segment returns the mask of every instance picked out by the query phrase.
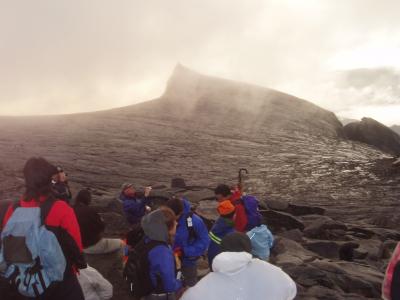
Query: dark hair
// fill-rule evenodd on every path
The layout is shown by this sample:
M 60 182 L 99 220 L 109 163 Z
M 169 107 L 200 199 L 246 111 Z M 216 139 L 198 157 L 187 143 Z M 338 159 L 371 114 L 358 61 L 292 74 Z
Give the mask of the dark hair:
M 75 199 L 76 203 L 81 203 L 87 205 L 89 205 L 90 204 L 92 199 L 91 192 L 87 189 L 83 189 L 81 190 L 80 190 Z
M 170 230 L 175 226 L 176 220 L 176 216 L 173 210 L 168 207 L 164 206 L 163 206 L 158 209 L 163 213 L 165 219 L 165 223 L 168 229 L 169 230 Z
M 215 195 L 223 195 L 221 196 L 226 197 L 230 195 L 231 195 L 231 190 L 229 186 L 224 184 L 221 184 L 217 186 L 214 191 Z
M 26 163 L 23 170 L 25 181 L 26 190 L 25 195 L 25 200 L 29 200 L 33 199 L 38 200 L 40 196 L 46 196 L 50 195 L 52 190 L 51 185 L 52 176 L 57 173 L 57 168 L 42 157 L 31 157 Z
M 222 239 L 220 247 L 221 248 L 221 252 L 246 252 L 251 253 L 252 249 L 251 241 L 250 239 L 246 234 L 237 232 L 234 232 L 227 235 Z
M 170 208 L 174 212 L 176 216 L 178 216 L 183 213 L 184 209 L 183 201 L 181 199 L 177 198 L 172 198 L 166 202 L 166 206 Z

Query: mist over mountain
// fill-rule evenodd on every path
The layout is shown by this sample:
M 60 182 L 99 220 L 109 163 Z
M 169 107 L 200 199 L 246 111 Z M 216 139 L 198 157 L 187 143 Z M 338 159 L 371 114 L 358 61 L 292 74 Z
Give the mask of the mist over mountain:
M 178 64 L 169 80 L 165 91 L 161 98 L 154 101 L 133 106 L 129 109 L 123 109 L 125 115 L 130 114 L 134 115 L 145 114 L 152 117 L 159 118 L 160 116 L 182 120 L 188 120 L 193 124 L 212 126 L 225 126 L 230 129 L 226 133 L 237 131 L 255 137 L 260 136 L 259 130 L 279 131 L 280 130 L 297 131 L 328 136 L 342 136 L 342 126 L 334 114 L 302 99 L 274 90 L 248 84 L 217 78 L 205 76 Z
M 286 269 L 304 289 L 303 299 L 323 299 L 327 295 L 334 295 L 332 299 L 346 299 L 348 293 L 355 293 L 357 297 L 378 298 L 384 260 L 373 261 L 385 239 L 399 237 L 398 228 L 400 185 L 399 170 L 392 166 L 393 157 L 375 147 L 347 139 L 342 124 L 334 114 L 307 101 L 278 91 L 249 84 L 205 76 L 178 64 L 169 80 L 165 92 L 160 98 L 134 105 L 107 111 L 71 115 L 39 117 L 0 117 L 0 200 L 13 200 L 23 192 L 22 166 L 30 156 L 42 156 L 67 170 L 73 193 L 84 187 L 92 189 L 95 205 L 101 207 L 105 218 L 120 221 L 123 217 L 109 210 L 109 203 L 114 201 L 122 182 L 133 182 L 136 186 L 153 185 L 169 185 L 171 178 L 181 177 L 192 185 L 204 187 L 201 192 L 206 194 L 219 183 L 236 184 L 238 168 L 246 167 L 250 173 L 245 182 L 246 190 L 258 196 L 264 202 L 287 204 L 282 206 L 270 204 L 266 219 L 285 223 L 275 233 L 280 237 L 277 242 L 280 252 L 273 257 L 276 263 Z M 359 269 L 357 283 L 363 287 L 356 291 L 349 287 L 354 270 L 362 267 L 349 262 L 330 262 L 331 258 L 339 261 L 338 249 L 346 242 L 356 243 L 363 258 L 364 269 Z M 324 272 L 330 282 L 320 282 L 318 272 Z M 292 216 L 294 207 L 303 209 L 299 217 Z M 190 199 L 201 206 L 200 196 Z M 327 257 L 327 249 L 334 249 L 338 251 Z M 292 234 L 300 234 L 300 239 L 293 238 Z M 116 233 L 113 224 L 109 232 Z M 215 213 L 214 203 L 210 211 Z M 331 275 L 339 272 L 342 276 Z
M 392 128 L 391 129 L 400 135 L 400 125 L 394 125 L 390 127 Z

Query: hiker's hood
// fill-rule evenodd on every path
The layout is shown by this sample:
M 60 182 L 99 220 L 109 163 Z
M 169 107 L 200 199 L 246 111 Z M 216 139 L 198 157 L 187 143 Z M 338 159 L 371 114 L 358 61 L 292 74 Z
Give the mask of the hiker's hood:
M 214 258 L 212 266 L 214 272 L 222 273 L 228 275 L 234 275 L 244 270 L 252 260 L 252 255 L 246 252 L 223 252 L 218 255 Z
M 169 237 L 168 233 L 168 229 L 165 223 L 165 217 L 162 211 L 160 210 L 156 210 L 146 215 L 142 218 L 141 224 L 144 232 L 147 237 L 152 240 L 164 242 L 168 242 Z
M 190 213 L 191 209 L 191 205 L 189 201 L 185 198 L 182 198 L 184 207 L 184 215 L 188 215 Z

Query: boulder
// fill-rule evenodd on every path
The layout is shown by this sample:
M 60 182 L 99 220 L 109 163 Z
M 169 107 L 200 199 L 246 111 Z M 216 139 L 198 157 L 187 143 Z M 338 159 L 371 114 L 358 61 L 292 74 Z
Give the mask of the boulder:
M 106 209 L 105 211 L 118 213 L 119 214 L 123 214 L 123 206 L 122 202 L 116 199 L 112 200 L 111 200 L 106 207 Z M 100 207 L 97 210 L 103 211 L 104 209 Z
M 320 215 L 316 215 L 312 214 L 314 215 L 310 215 L 298 216 L 298 217 L 305 225 L 306 227 L 312 224 L 317 221 L 327 220 L 328 221 L 333 219 L 327 216 Z
M 285 211 L 295 216 L 314 215 L 324 215 L 326 210 L 323 208 L 315 206 L 309 206 L 301 205 L 289 204 L 287 209 Z
M 320 219 L 315 221 L 309 225 L 304 229 L 304 234 L 305 236 L 310 238 L 325 239 L 330 239 L 335 238 L 339 235 L 343 233 L 343 231 L 347 231 L 347 226 L 343 223 L 339 221 L 335 221 L 331 219 Z M 335 232 L 329 232 L 333 230 L 340 230 L 342 231 L 336 233 L 335 235 Z
M 368 266 L 356 263 L 346 262 L 315 261 L 310 264 L 325 273 L 329 281 L 336 286 L 338 286 L 344 293 L 354 293 L 367 298 L 379 298 L 381 294 L 381 287 L 383 280 L 383 273 L 376 269 Z
M 374 232 L 368 229 L 360 227 L 349 227 L 347 231 L 347 234 L 353 236 L 357 238 L 364 239 L 368 239 L 372 238 L 375 234 Z
M 301 300 L 336 300 L 359 300 L 360 296 L 357 294 L 347 294 L 337 290 L 327 288 L 323 286 L 311 286 L 311 287 L 305 290 L 299 292 L 296 298 L 296 299 Z
M 370 220 L 369 223 L 377 226 L 385 228 L 398 230 L 399 228 L 400 220 L 400 216 L 398 212 L 393 212 L 395 213 L 386 213 L 375 217 Z
M 386 240 L 388 241 L 384 241 L 381 246 L 378 253 L 378 258 L 381 259 L 390 259 L 398 243 L 397 241 L 391 240 Z
M 339 250 L 340 246 L 337 242 L 329 241 L 314 241 L 304 244 L 305 248 L 317 254 L 322 257 L 336 259 L 338 259 L 339 255 Z
M 283 212 L 279 212 L 271 210 L 261 210 L 260 212 L 264 218 L 264 222 L 274 231 L 276 232 L 283 229 L 287 230 L 296 229 L 302 230 L 305 228 L 304 224 L 300 220 L 293 216 L 289 214 Z
M 214 200 L 215 206 L 216 206 L 215 196 L 213 191 L 212 189 L 205 188 L 201 189 L 198 189 L 186 191 L 181 194 L 193 203 L 198 203 L 203 200 Z
M 322 257 L 331 259 L 352 261 L 354 257 L 354 249 L 358 248 L 360 244 L 353 242 L 345 242 L 329 241 L 319 240 L 317 241 L 313 240 L 308 242 L 302 245 L 307 249 L 317 254 Z
M 304 237 L 303 236 L 303 232 L 298 229 L 293 229 L 291 230 L 285 231 L 279 234 L 279 236 L 295 241 L 299 243 L 303 242 Z
M 344 132 L 348 139 L 368 144 L 373 146 L 386 152 L 396 156 L 400 156 L 400 136 L 395 132 L 386 126 L 380 123 L 373 119 L 369 118 L 364 118 L 359 122 L 354 122 L 350 123 L 343 127 Z
M 209 220 L 216 221 L 219 216 L 217 209 L 217 202 L 212 200 L 203 200 L 198 203 L 195 208 L 196 212 L 196 213 Z
M 381 294 L 381 286 L 383 279 L 383 273 L 376 269 L 366 265 L 350 262 L 335 262 L 327 260 L 316 260 L 305 264 L 294 266 L 285 267 L 285 271 L 299 284 L 307 288 L 307 295 L 308 288 L 319 287 L 323 287 L 324 294 L 320 295 L 311 295 L 319 299 L 336 299 L 330 297 L 334 297 L 336 291 L 346 299 L 352 299 L 379 298 Z M 332 290 L 327 295 L 327 289 Z M 337 299 L 343 299 L 340 295 Z
M 357 260 L 363 260 L 367 258 L 369 254 L 369 252 L 367 250 L 363 249 L 354 249 L 353 254 L 354 259 Z
M 299 205 L 293 204 L 289 204 L 289 202 L 284 200 L 266 199 L 265 203 L 267 207 L 268 208 L 272 210 L 281 211 L 288 213 L 295 216 L 316 215 L 324 215 L 325 213 L 325 209 L 315 206 Z
M 103 213 L 99 213 L 104 221 L 107 225 L 105 231 L 105 236 L 110 237 L 120 238 L 124 236 L 129 230 L 130 226 L 126 219 L 124 215 L 118 213 L 112 212 L 107 212 Z
M 265 202 L 268 208 L 272 210 L 285 211 L 288 209 L 289 205 L 290 204 L 286 201 L 282 200 L 266 199 Z
M 295 265 L 301 265 L 305 262 L 311 262 L 319 257 L 314 253 L 304 248 L 301 244 L 296 242 L 292 240 L 281 237 L 277 237 L 273 248 L 271 254 L 270 261 L 273 263 L 278 265 L 282 267 L 286 267 Z
M 187 186 L 185 180 L 182 178 L 173 178 L 171 181 L 171 188 L 186 188 Z

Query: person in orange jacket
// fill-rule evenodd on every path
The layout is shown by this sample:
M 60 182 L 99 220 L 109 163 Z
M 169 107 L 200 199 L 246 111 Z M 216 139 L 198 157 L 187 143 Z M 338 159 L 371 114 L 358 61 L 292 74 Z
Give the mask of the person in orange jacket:
M 214 191 L 217 201 L 220 202 L 227 200 L 231 201 L 231 202 L 235 207 L 235 216 L 234 220 L 235 226 L 235 230 L 239 232 L 246 232 L 247 223 L 248 223 L 247 217 L 246 210 L 242 201 L 240 201 L 242 195 L 239 189 L 234 189 L 233 192 L 229 186 L 224 184 L 221 184 L 216 187 Z

